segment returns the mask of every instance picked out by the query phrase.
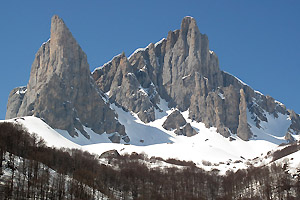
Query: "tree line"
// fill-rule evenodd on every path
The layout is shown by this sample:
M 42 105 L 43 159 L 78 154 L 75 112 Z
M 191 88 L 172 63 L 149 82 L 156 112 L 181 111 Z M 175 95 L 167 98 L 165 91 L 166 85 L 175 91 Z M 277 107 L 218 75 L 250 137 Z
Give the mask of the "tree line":
M 274 164 L 258 168 L 253 166 L 243 170 L 229 171 L 224 175 L 219 175 L 219 170 L 206 171 L 200 168 L 196 167 L 194 163 L 172 159 L 164 160 L 160 158 L 148 158 L 147 155 L 137 153 L 108 157 L 109 164 L 100 164 L 99 156 L 77 149 L 58 149 L 46 146 L 44 141 L 33 134 L 29 134 L 27 130 L 19 124 L 5 122 L 0 124 L 0 199 L 101 199 L 155 199 L 159 200 L 164 199 L 188 200 L 199 199 L 210 199 L 214 200 L 223 199 L 300 199 L 300 176 L 287 173 L 287 165 Z M 146 163 L 164 161 L 171 164 L 180 165 L 180 167 L 165 167 L 149 168 Z

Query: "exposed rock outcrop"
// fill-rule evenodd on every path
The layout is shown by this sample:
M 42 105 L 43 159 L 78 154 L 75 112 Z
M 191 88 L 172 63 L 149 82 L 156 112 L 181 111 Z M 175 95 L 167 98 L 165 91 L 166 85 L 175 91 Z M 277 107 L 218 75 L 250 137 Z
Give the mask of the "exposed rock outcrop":
M 42 45 L 37 53 L 31 69 L 30 78 L 26 89 L 26 93 L 21 95 L 20 89 L 14 89 L 11 93 L 8 103 L 8 111 L 5 118 L 11 118 L 21 116 L 33 115 L 44 119 L 51 127 L 68 131 L 70 135 L 74 137 L 80 133 L 89 139 L 89 136 L 84 127 L 88 127 L 98 134 L 107 133 L 117 133 L 122 137 L 126 137 L 125 128 L 117 121 L 117 117 L 113 110 L 111 110 L 102 93 L 95 85 L 93 78 L 91 77 L 86 55 L 82 50 L 63 21 L 58 16 L 54 16 L 51 21 L 51 39 Z M 19 97 L 16 96 L 19 90 Z
M 197 131 L 195 131 L 190 124 L 191 123 L 187 123 L 186 125 L 181 128 L 178 128 L 174 133 L 178 135 L 183 135 L 189 137 L 193 136 L 197 134 Z
M 17 116 L 18 113 L 26 92 L 27 91 L 27 87 L 25 86 L 23 87 L 18 87 L 14 89 L 10 92 L 7 105 L 6 118 L 7 119 Z
M 247 105 L 245 97 L 245 94 L 243 89 L 241 89 L 240 92 L 240 97 L 239 112 L 240 110 L 239 118 L 239 122 L 237 131 L 237 135 L 242 139 L 247 141 L 248 140 L 251 138 L 252 134 L 252 133 L 250 130 L 247 119 Z
M 94 71 L 93 76 L 99 88 L 108 93 L 109 98 L 111 103 L 114 103 L 120 106 L 125 110 L 133 111 L 138 114 L 139 118 L 146 123 L 155 120 L 155 103 L 158 99 L 154 86 L 141 81 L 145 79 L 143 74 L 147 74 L 143 70 L 135 71 L 133 69 L 129 63 L 124 53 L 122 54 L 114 58 L 112 62 L 106 65 L 99 69 Z M 146 88 L 142 87 L 145 86 Z
M 115 57 L 111 61 L 94 71 L 91 76 L 86 56 L 60 17 L 54 16 L 51 23 L 51 39 L 42 45 L 38 51 L 32 67 L 28 86 L 14 89 L 9 96 L 6 118 L 29 115 L 34 115 L 44 119 L 52 128 L 67 130 L 73 137 L 80 133 L 89 138 L 86 127 L 90 128 L 95 132 L 101 134 L 105 132 L 112 142 L 129 142 L 129 138 L 126 134 L 124 126 L 119 123 L 116 114 L 110 108 L 109 104 L 115 104 L 124 110 L 136 113 L 143 122 L 147 123 L 156 120 L 155 111 L 160 111 L 160 97 L 169 103 L 169 107 L 178 109 L 168 117 L 163 126 L 166 130 L 174 130 L 175 134 L 191 136 L 197 133 L 185 120 L 179 112 L 188 110 L 190 120 L 202 122 L 208 127 L 216 127 L 218 132 L 225 137 L 236 135 L 244 140 L 248 140 L 254 135 L 251 131 L 253 126 L 260 129 L 269 119 L 276 120 L 283 116 L 290 119 L 291 124 L 286 133 L 300 134 L 300 116 L 291 110 L 287 110 L 285 106 L 277 101 L 254 90 L 229 73 L 220 70 L 218 57 L 214 52 L 209 50 L 209 42 L 206 34 L 201 34 L 194 18 L 186 16 L 182 21 L 180 30 L 170 31 L 166 39 L 163 39 L 155 44 L 151 43 L 145 48 L 136 50 L 128 59 L 123 53 Z
M 289 133 L 286 133 L 285 137 L 284 138 L 288 143 L 292 143 L 296 141 L 294 137 Z
M 165 130 L 170 130 L 179 129 L 185 125 L 186 125 L 187 122 L 186 121 L 182 115 L 178 110 L 176 110 L 172 112 L 167 118 L 163 124 L 163 128 L 167 129 Z
M 276 119 L 279 113 L 284 114 L 289 113 L 292 120 L 292 124 L 289 130 L 294 130 L 299 133 L 300 122 L 297 121 L 299 116 L 287 111 L 285 106 L 276 101 L 271 97 L 262 95 L 251 88 L 232 75 L 219 69 L 219 63 L 217 55 L 212 51 L 209 50 L 209 43 L 206 35 L 201 34 L 194 18 L 190 17 L 185 17 L 182 21 L 180 30 L 169 31 L 167 38 L 155 44 L 151 43 L 145 48 L 136 50 L 128 59 L 130 61 L 126 65 L 135 76 L 135 84 L 149 91 L 148 96 L 145 101 L 147 106 L 141 106 L 141 102 L 137 102 L 134 98 L 125 100 L 126 95 L 122 94 L 118 98 L 109 98 L 114 102 L 118 103 L 126 110 L 132 111 L 136 113 L 142 113 L 146 111 L 150 116 L 140 116 L 141 120 L 145 122 L 153 121 L 155 119 L 154 110 L 158 108 L 158 95 L 169 102 L 169 107 L 175 107 L 181 111 L 189 110 L 189 118 L 196 121 L 205 123 L 206 127 L 217 127 L 218 132 L 227 138 L 232 134 L 238 134 L 242 139 L 247 140 L 251 137 L 252 133 L 247 123 L 247 112 L 249 111 L 255 119 L 256 125 L 259 129 L 261 120 L 267 122 L 266 113 L 272 114 Z M 101 68 L 94 71 L 93 76 L 97 83 L 98 87 L 106 92 L 110 91 L 110 96 L 113 97 L 111 91 L 119 91 L 116 87 L 123 88 L 123 83 L 113 85 L 109 79 L 118 75 L 117 68 L 125 68 L 121 64 L 120 60 L 125 58 L 116 57 L 112 61 Z M 240 89 L 244 90 L 241 97 Z
M 290 128 L 289 126 L 289 131 L 296 134 L 300 133 L 300 118 L 299 114 L 297 114 L 292 110 L 288 110 L 288 113 L 292 122 Z
M 178 135 L 182 135 L 187 136 L 189 137 L 197 134 L 197 131 L 192 128 L 191 124 L 186 122 L 186 121 L 180 112 L 181 111 L 175 110 L 169 115 L 163 124 L 163 128 L 170 131 L 175 130 L 174 133 Z
M 118 151 L 114 149 L 113 150 L 109 150 L 102 153 L 99 157 L 100 158 L 116 158 L 120 157 L 120 155 Z

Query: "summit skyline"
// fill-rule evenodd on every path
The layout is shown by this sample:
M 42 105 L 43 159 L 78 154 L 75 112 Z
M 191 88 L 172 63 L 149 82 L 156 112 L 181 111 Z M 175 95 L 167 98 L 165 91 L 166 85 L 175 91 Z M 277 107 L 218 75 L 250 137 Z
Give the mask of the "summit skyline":
M 267 1 L 257 3 L 230 1 L 225 4 L 221 2 L 189 1 L 184 3 L 176 1 L 176 5 L 156 1 L 149 3 L 143 3 L 136 1 L 127 4 L 121 3 L 94 3 L 86 4 L 75 2 L 71 5 L 66 2 L 53 1 L 51 5 L 40 2 L 18 2 L 17 6 L 13 6 L 14 2 L 5 3 L 1 8 L 1 23 L 3 28 L 1 34 L 1 86 L 0 119 L 4 119 L 9 91 L 17 86 L 27 84 L 35 53 L 42 44 L 40 40 L 46 42 L 49 38 L 49 23 L 51 16 L 57 14 L 65 20 L 82 49 L 86 52 L 91 71 L 109 61 L 116 55 L 124 52 L 128 58 L 137 48 L 145 47 L 151 42 L 158 41 L 165 37 L 168 31 L 178 28 L 178 24 L 184 16 L 192 16 L 197 20 L 200 31 L 208 36 L 210 44 L 210 49 L 216 52 L 219 58 L 220 68 L 233 74 L 256 90 L 266 95 L 270 95 L 298 113 L 300 112 L 298 85 L 300 47 L 299 35 L 300 31 L 298 20 L 300 15 L 297 11 L 300 7 L 298 2 L 290 1 L 283 3 L 276 1 Z M 165 9 L 169 5 L 171 9 Z

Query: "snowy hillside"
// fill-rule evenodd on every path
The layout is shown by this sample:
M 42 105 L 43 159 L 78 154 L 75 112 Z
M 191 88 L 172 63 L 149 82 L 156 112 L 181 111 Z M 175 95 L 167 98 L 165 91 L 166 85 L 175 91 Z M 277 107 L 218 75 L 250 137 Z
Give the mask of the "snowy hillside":
M 70 148 L 80 148 L 80 145 L 76 144 L 69 140 L 65 138 L 60 134 L 40 119 L 35 117 L 29 116 L 25 116 L 27 117 L 16 118 L 8 120 L 0 120 L 0 123 L 5 121 L 8 122 L 12 122 L 21 124 L 28 129 L 29 132 L 33 134 L 34 133 L 36 134 L 45 140 L 48 146 L 53 146 L 57 148 L 63 148 L 61 147 Z
M 173 131 L 167 131 L 162 126 L 167 117 L 174 109 L 169 109 L 166 101 L 160 99 L 159 108 L 162 110 L 156 110 L 157 120 L 146 124 L 139 119 L 135 113 L 127 112 L 113 104 L 111 107 L 117 113 L 120 123 L 124 125 L 130 140 L 129 144 L 121 144 L 113 143 L 107 138 L 111 135 L 105 133 L 101 135 L 96 134 L 90 129 L 85 129 L 91 137 L 88 139 L 79 133 L 78 137 L 71 137 L 66 131 L 58 130 L 54 130 L 39 118 L 31 117 L 16 118 L 6 121 L 20 123 L 28 129 L 30 133 L 36 133 L 46 141 L 48 146 L 74 148 L 79 148 L 99 155 L 106 151 L 115 149 L 121 154 L 134 152 L 147 154 L 149 156 L 161 157 L 165 159 L 172 158 L 189 161 L 193 161 L 198 166 L 208 170 L 215 168 L 224 173 L 229 169 L 234 169 L 245 168 L 250 164 L 252 164 L 252 160 L 257 157 L 261 157 L 269 151 L 276 149 L 278 145 L 285 142 L 284 135 L 286 129 L 289 125 L 290 121 L 286 115 L 280 115 L 277 119 L 272 116 L 268 116 L 269 123 L 261 124 L 262 128 L 258 129 L 250 117 L 249 124 L 251 125 L 251 129 L 255 135 L 250 141 L 244 141 L 235 135 L 226 138 L 216 132 L 216 128 L 206 128 L 204 124 L 193 121 L 188 118 L 188 111 L 181 112 L 185 119 L 198 133 L 197 135 L 190 137 L 176 135 Z M 261 161 L 260 164 L 266 164 Z

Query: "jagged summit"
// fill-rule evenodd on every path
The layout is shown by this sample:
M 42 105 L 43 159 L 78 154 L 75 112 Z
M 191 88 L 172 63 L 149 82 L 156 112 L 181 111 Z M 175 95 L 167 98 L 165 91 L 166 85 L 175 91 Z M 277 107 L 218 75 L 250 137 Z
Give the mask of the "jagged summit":
M 49 41 L 41 46 L 37 53 L 31 69 L 30 78 L 25 92 L 21 95 L 17 92 L 21 89 L 16 89 L 12 91 L 9 98 L 6 118 L 11 118 L 19 116 L 25 116 L 32 115 L 44 119 L 50 126 L 54 128 L 68 131 L 71 136 L 75 137 L 81 134 L 89 138 L 88 128 L 99 134 L 106 132 L 113 142 L 119 142 L 122 137 L 128 142 L 129 140 L 126 136 L 124 127 L 117 121 L 117 117 L 112 109 L 111 110 L 100 90 L 95 87 L 94 81 L 91 77 L 86 55 L 82 50 L 63 21 L 57 16 L 53 16 L 51 22 L 51 36 Z
M 51 19 L 51 37 L 55 36 L 52 34 L 57 34 L 65 32 L 71 33 L 70 32 L 68 28 L 64 22 L 58 15 L 54 15 Z M 65 34 L 60 34 L 63 35 Z
M 50 50 L 50 54 L 54 54 L 56 56 L 71 60 L 73 59 L 77 59 L 78 55 L 82 52 L 83 52 L 80 46 L 64 22 L 59 16 L 55 15 L 54 15 L 51 20 L 50 40 L 51 40 L 50 44 L 51 46 Z M 61 49 L 64 50 L 59 53 L 61 53 L 60 55 L 56 55 L 57 49 Z M 85 52 L 84 55 L 86 57 Z
M 300 154 L 299 150 L 300 116 L 277 101 L 256 91 L 231 74 L 221 70 L 217 55 L 209 50 L 208 36 L 200 33 L 195 20 L 189 16 L 184 18 L 180 29 L 169 32 L 166 38 L 156 43 L 150 43 L 146 48 L 138 49 L 128 59 L 123 52 L 116 56 L 109 62 L 94 70 L 91 75 L 86 56 L 63 21 L 57 16 L 53 16 L 51 23 L 51 38 L 39 48 L 32 65 L 29 82 L 26 87 L 19 87 L 12 90 L 9 97 L 6 118 L 15 118 L 3 121 L 3 129 L 14 133 L 13 126 L 19 130 L 24 126 L 29 133 L 34 133 L 45 140 L 47 146 L 57 148 L 76 148 L 65 152 L 82 158 L 87 157 L 89 164 L 96 160 L 102 165 L 118 164 L 107 172 L 122 170 L 122 166 L 126 168 L 132 158 L 134 164 L 141 162 L 141 169 L 151 171 L 168 172 L 169 168 L 185 172 L 195 169 L 196 175 L 203 177 L 203 170 L 212 175 L 226 175 L 225 179 L 217 179 L 224 185 L 227 175 L 247 175 L 260 168 L 271 176 L 265 176 L 272 182 L 271 187 L 281 198 L 284 191 L 278 192 L 276 182 L 272 173 L 279 170 L 278 177 L 287 180 L 296 179 L 292 182 L 295 187 L 286 191 L 287 196 L 297 196 L 297 176 L 299 172 Z M 18 169 L 15 176 L 10 164 L 18 168 L 18 160 L 23 160 L 26 166 L 28 160 L 17 155 L 9 155 L 15 151 L 5 153 L 5 149 L 12 149 L 15 145 L 4 146 L 2 182 L 6 185 L 14 180 L 19 183 Z M 256 185 L 266 185 L 260 180 L 254 179 L 253 183 L 242 184 L 242 192 L 235 193 L 232 198 L 244 196 L 252 185 L 260 190 L 251 193 L 249 198 L 265 196 L 260 194 L 264 188 Z M 131 195 L 133 187 L 120 193 L 124 187 L 112 188 L 116 192 L 111 195 L 111 186 L 103 188 L 109 193 L 109 198 L 115 195 L 117 199 L 122 195 L 129 198 L 144 197 L 144 194 Z M 104 196 L 93 192 L 93 179 L 86 184 L 90 198 Z M 212 199 L 219 194 L 220 198 L 230 196 L 222 189 L 207 196 Z M 30 148 L 41 148 L 55 156 L 53 149 L 49 151 L 42 145 L 31 145 L 36 139 L 29 139 Z M 194 187 L 206 185 L 207 181 L 199 180 Z M 42 166 L 49 171 L 53 174 L 52 166 Z M 11 142 L 25 141 L 23 137 Z M 22 125 L 8 126 L 7 122 Z M 75 149 L 91 152 L 91 157 L 86 153 Z M 62 177 L 55 174 L 54 181 Z M 4 134 L 4 139 L 14 139 Z M 292 143 L 283 147 L 282 143 Z M 143 193 L 144 184 L 139 189 Z M 101 178 L 95 182 L 101 184 Z M 119 155 L 125 155 L 125 160 Z M 22 132 L 24 137 L 27 131 Z M 197 193 L 194 198 L 200 197 Z M 69 161 L 64 166 L 68 167 Z M 115 161 L 111 162 L 112 157 Z
M 199 31 L 196 21 L 193 17 L 187 16 L 182 19 L 180 31 L 184 32 L 182 33 L 186 33 L 190 30 L 193 30 L 198 32 Z
M 267 122 L 267 113 L 273 115 L 278 119 L 279 113 L 291 118 L 291 127 L 285 131 L 299 133 L 300 129 L 294 124 L 300 123 L 299 118 L 287 111 L 285 107 L 277 102 L 273 99 L 258 93 L 235 77 L 227 73 L 220 70 L 218 58 L 216 54 L 209 50 L 209 43 L 208 38 L 205 34 L 201 34 L 199 30 L 195 19 L 191 17 L 185 17 L 182 21 L 180 30 L 169 31 L 167 38 L 162 40 L 156 44 L 151 43 L 145 48 L 137 49 L 128 59 L 130 66 L 125 67 L 130 70 L 131 77 L 139 81 L 126 81 L 127 87 L 119 82 L 118 87 L 130 94 L 136 83 L 145 92 L 143 98 L 147 100 L 147 106 L 142 106 L 133 98 L 127 98 L 128 95 L 113 95 L 116 89 L 110 80 L 118 80 L 115 73 L 123 67 L 119 58 L 115 58 L 109 63 L 102 68 L 98 69 L 93 72 L 93 76 L 99 88 L 109 93 L 110 101 L 115 102 L 124 109 L 137 113 L 142 121 L 147 122 L 155 120 L 156 118 L 154 111 L 159 108 L 159 96 L 169 102 L 170 107 L 175 107 L 182 111 L 188 110 L 190 119 L 204 123 L 208 127 L 217 127 L 218 131 L 224 136 L 237 135 L 244 140 L 248 140 L 256 136 L 252 133 L 255 127 L 259 127 L 260 122 Z M 147 117 L 140 113 L 148 113 Z M 121 60 L 127 60 L 124 56 Z
M 272 98 L 259 93 L 232 75 L 220 70 L 218 56 L 210 51 L 208 38 L 205 34 L 201 34 L 194 18 L 186 16 L 182 21 L 180 29 L 169 32 L 166 38 L 155 44 L 151 43 L 145 48 L 138 49 L 128 59 L 124 53 L 114 57 L 111 61 L 96 69 L 91 74 L 86 56 L 63 21 L 57 16 L 53 16 L 51 22 L 51 33 L 50 40 L 43 44 L 37 53 L 31 69 L 30 79 L 27 86 L 14 89 L 10 94 L 7 111 L 6 118 L 21 116 L 33 115 L 44 119 L 53 128 L 67 130 L 71 136 L 76 137 L 79 133 L 89 139 L 89 129 L 99 134 L 106 133 L 112 142 L 130 142 L 125 132 L 130 129 L 127 125 L 127 130 L 120 122 L 115 112 L 118 107 L 137 116 L 143 123 L 148 124 L 161 120 L 162 113 L 166 113 L 166 109 L 162 109 L 162 102 L 167 102 L 169 109 L 176 109 L 191 121 L 174 129 L 164 128 L 178 135 L 194 136 L 197 132 L 196 128 L 192 126 L 192 122 L 204 123 L 207 128 L 216 127 L 218 132 L 225 137 L 238 137 L 243 140 L 256 139 L 265 139 L 261 135 L 269 135 L 274 133 L 278 136 L 287 136 L 291 142 L 294 134 L 300 134 L 300 117 L 291 110 L 287 110 L 285 106 Z M 178 119 L 171 115 L 164 117 L 170 121 Z M 136 140 L 139 137 L 137 133 L 133 133 Z M 161 134 L 161 129 L 154 128 Z M 123 119 L 122 124 L 129 122 Z M 182 114 L 178 115 L 180 120 Z

